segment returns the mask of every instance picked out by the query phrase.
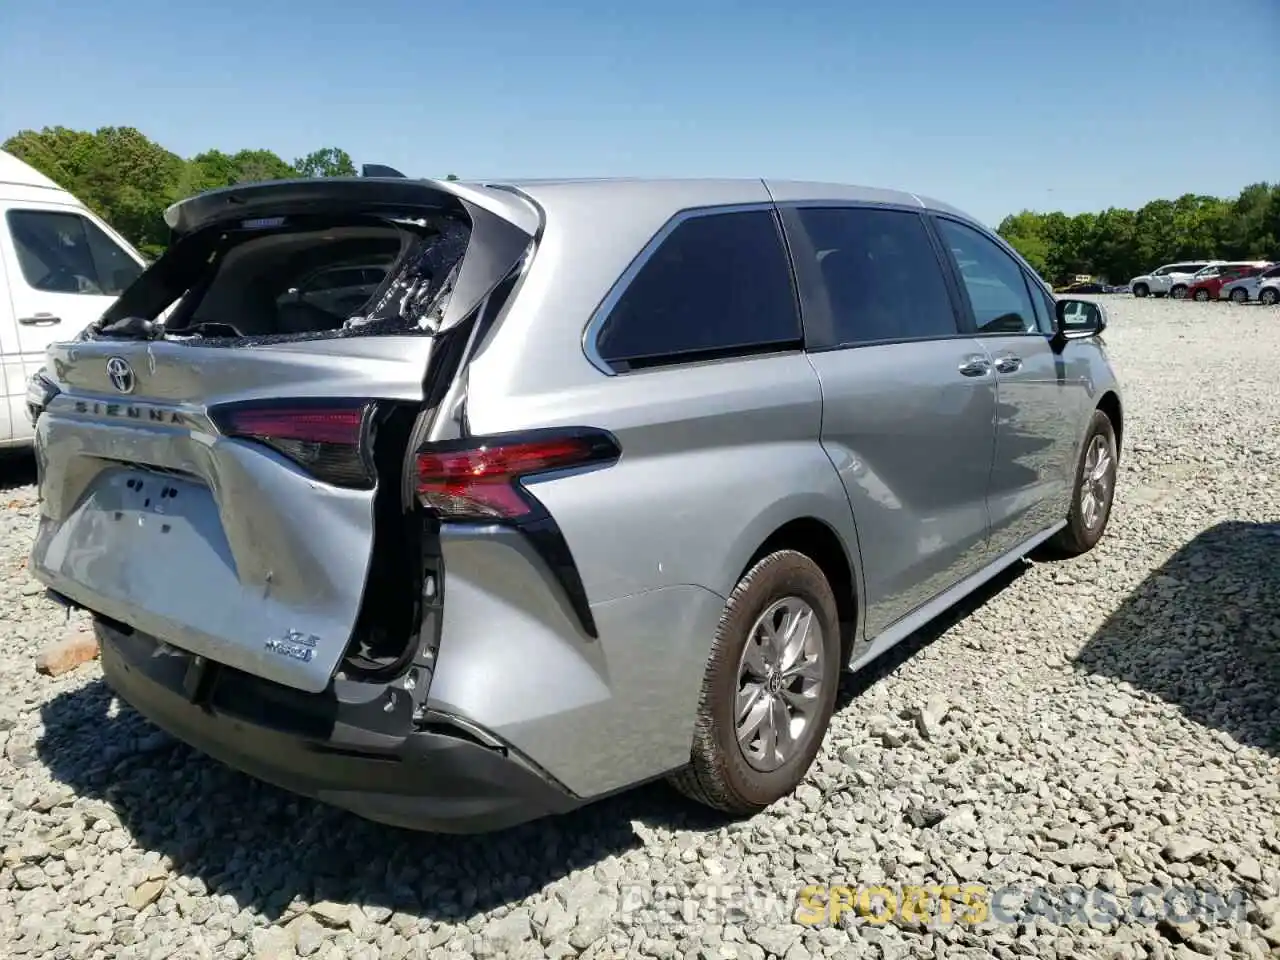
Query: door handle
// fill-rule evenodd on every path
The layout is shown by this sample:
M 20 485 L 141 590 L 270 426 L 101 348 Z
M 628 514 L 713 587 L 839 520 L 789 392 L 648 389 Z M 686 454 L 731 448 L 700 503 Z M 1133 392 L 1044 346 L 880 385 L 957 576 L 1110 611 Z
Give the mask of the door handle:
M 1015 372 L 1020 368 L 1022 363 L 1021 358 L 1011 354 L 1004 354 L 997 358 L 995 364 L 997 372 L 1004 373 L 1010 373 Z
M 19 318 L 18 322 L 23 325 L 51 325 L 61 323 L 61 318 L 45 312 L 41 312 L 32 316 Z
M 959 367 L 960 373 L 967 377 L 978 377 L 983 376 L 990 371 L 990 362 L 986 356 L 977 354 L 973 354 L 966 357 Z

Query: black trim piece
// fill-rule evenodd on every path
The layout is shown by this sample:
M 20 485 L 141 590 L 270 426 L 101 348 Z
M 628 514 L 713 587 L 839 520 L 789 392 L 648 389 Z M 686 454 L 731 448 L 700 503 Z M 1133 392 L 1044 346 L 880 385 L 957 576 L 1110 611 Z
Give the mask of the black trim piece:
M 599 639 L 598 627 L 594 619 L 581 575 L 565 537 L 555 520 L 547 513 L 540 517 L 516 522 L 514 526 L 525 535 L 546 564 L 559 583 L 584 630 L 593 639 Z
M 515 518 L 439 518 L 451 524 L 491 526 L 498 525 L 510 527 L 525 536 L 558 582 L 586 634 L 593 639 L 600 638 L 578 566 L 563 532 L 543 503 L 529 490 L 524 481 L 584 468 L 608 467 L 621 458 L 621 446 L 609 431 L 586 427 L 564 427 L 475 436 L 424 445 L 416 452 L 441 453 L 473 449 L 479 446 L 522 444 L 554 439 L 574 439 L 588 441 L 591 450 L 585 458 L 572 464 L 542 472 L 518 475 L 512 478 L 512 487 L 530 508 L 529 514 Z
M 676 352 L 663 354 L 654 354 L 630 361 L 620 360 L 609 362 L 615 373 L 621 374 L 651 369 L 680 367 L 709 362 L 753 358 L 800 352 L 804 349 L 803 340 L 789 340 L 763 344 L 750 344 L 699 351 Z

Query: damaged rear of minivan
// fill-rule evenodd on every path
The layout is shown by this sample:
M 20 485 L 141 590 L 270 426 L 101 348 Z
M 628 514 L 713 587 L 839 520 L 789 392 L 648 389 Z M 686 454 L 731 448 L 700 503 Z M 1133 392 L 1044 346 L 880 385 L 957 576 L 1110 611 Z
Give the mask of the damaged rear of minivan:
M 434 520 L 423 504 L 420 452 L 459 436 L 457 405 L 469 351 L 507 305 L 537 244 L 543 220 L 535 204 L 513 190 L 391 178 L 335 178 L 238 186 L 194 197 L 169 209 L 172 245 L 80 339 L 51 347 L 46 367 L 52 393 L 35 427 L 42 511 L 30 568 L 58 601 L 92 612 L 101 641 L 104 673 L 122 698 L 185 741 L 257 777 L 386 822 L 445 830 L 488 828 L 573 806 L 573 798 L 517 753 L 456 718 L 434 715 L 425 707 L 439 636 L 442 583 Z M 446 475 L 435 492 L 450 494 Z

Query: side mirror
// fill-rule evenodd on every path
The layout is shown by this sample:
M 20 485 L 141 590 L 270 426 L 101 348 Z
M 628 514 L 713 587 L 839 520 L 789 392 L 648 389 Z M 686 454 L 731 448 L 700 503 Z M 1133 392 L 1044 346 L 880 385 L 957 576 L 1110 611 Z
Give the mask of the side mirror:
M 1101 334 L 1107 327 L 1107 315 L 1104 307 L 1092 301 L 1077 299 L 1063 298 L 1056 301 L 1056 338 L 1063 342 L 1076 339 L 1085 339 Z

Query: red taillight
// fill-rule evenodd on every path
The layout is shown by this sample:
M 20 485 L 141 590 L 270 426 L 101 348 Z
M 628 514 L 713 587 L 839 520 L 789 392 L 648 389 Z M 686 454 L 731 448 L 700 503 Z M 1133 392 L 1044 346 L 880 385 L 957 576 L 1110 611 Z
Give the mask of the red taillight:
M 539 510 L 537 503 L 519 484 L 519 479 L 533 475 L 615 460 L 619 453 L 616 443 L 608 434 L 587 429 L 568 432 L 507 439 L 501 438 L 477 439 L 462 445 L 456 443 L 420 450 L 416 459 L 416 490 L 422 504 L 450 519 L 515 519 L 527 517 Z
M 314 404 L 280 405 L 228 405 L 211 411 L 211 416 L 225 435 L 262 443 L 296 463 L 318 479 L 334 485 L 352 487 L 368 487 L 374 480 L 364 451 L 367 404 L 336 405 Z

